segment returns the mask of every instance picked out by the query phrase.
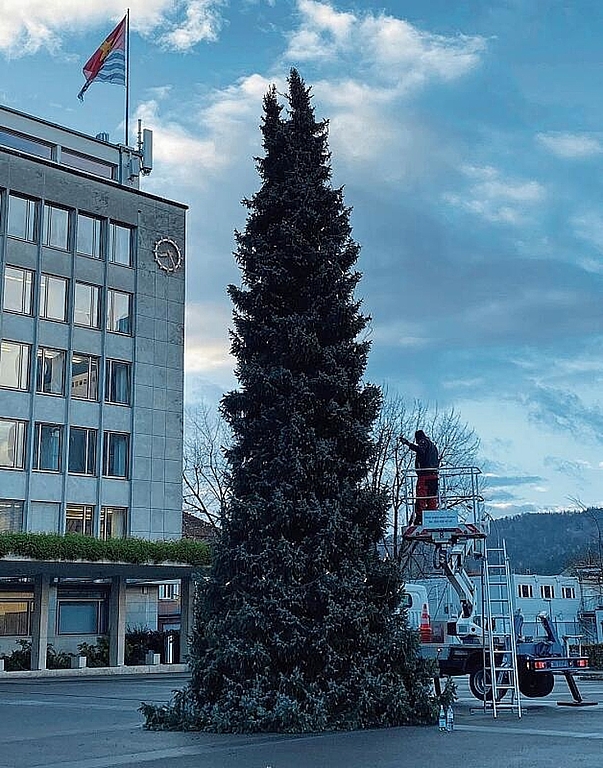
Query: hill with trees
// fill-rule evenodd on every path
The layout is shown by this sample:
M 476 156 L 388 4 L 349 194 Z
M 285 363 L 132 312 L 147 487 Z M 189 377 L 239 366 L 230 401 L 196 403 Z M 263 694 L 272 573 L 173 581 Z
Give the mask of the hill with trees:
M 490 535 L 488 541 L 489 546 L 496 546 L 497 542 L 505 540 L 512 570 L 517 573 L 530 573 L 542 575 L 558 574 L 576 564 L 588 562 L 601 565 L 603 554 L 603 509 L 589 508 L 583 511 L 567 511 L 559 513 L 532 513 L 494 520 L 491 525 Z

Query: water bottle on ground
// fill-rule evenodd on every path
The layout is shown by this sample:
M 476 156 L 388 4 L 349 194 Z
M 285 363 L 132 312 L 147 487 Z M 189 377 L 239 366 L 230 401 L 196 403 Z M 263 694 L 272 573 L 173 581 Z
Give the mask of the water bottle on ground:
M 443 705 L 440 706 L 439 719 L 439 730 L 442 732 L 446 731 L 447 727 L 447 723 L 446 716 Z
M 450 704 L 446 713 L 446 731 L 451 732 L 454 728 L 454 715 L 453 710 Z

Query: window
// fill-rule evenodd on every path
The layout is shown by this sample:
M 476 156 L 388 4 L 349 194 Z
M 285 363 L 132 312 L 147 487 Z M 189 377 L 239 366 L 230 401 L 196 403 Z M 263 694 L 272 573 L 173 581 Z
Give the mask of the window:
M 45 348 L 39 348 L 37 354 L 36 379 L 36 391 L 45 394 L 64 395 L 65 352 L 61 350 L 57 350 Z
M 15 636 L 26 637 L 31 634 L 31 617 L 33 609 L 33 597 L 28 594 L 11 593 L 10 598 L 8 595 L 0 597 L 0 636 Z
M 22 531 L 23 521 L 23 510 L 24 502 L 0 499 L 0 532 L 18 532 Z
M 77 236 L 76 249 L 78 253 L 96 258 L 100 258 L 101 254 L 101 220 L 97 218 L 80 213 L 77 218 Z
M 51 320 L 66 322 L 67 291 L 68 281 L 66 278 L 42 274 L 40 284 L 40 317 Z
M 15 267 L 5 266 L 4 284 L 3 307 L 5 310 L 22 314 L 31 315 L 33 306 L 32 301 L 33 272 Z
M 533 598 L 533 586 L 530 584 L 518 584 L 518 596 L 521 598 Z
M 541 585 L 540 590 L 542 599 L 554 599 L 554 585 Z
M 9 199 L 8 226 L 8 235 L 31 242 L 35 242 L 36 236 L 36 201 L 31 199 L 10 194 Z
M 125 538 L 127 533 L 127 509 L 118 507 L 104 507 L 101 509 L 100 524 L 100 538 L 104 540 L 112 538 Z
M 562 598 L 567 599 L 575 599 L 575 589 L 576 588 L 572 587 L 565 586 L 561 588 L 562 594 Z
M 69 435 L 69 472 L 79 474 L 96 475 L 96 453 L 97 431 L 89 428 L 71 427 Z
M 0 129 L 0 144 L 7 147 L 48 159 L 52 159 L 52 146 L 30 137 L 26 137 L 19 134 L 13 133 L 4 129 Z
M 110 477 L 127 478 L 129 469 L 129 435 L 120 433 L 110 432 L 106 432 L 104 436 L 104 448 L 103 475 Z
M 57 604 L 58 613 L 57 620 L 57 634 L 91 634 L 95 635 L 102 634 L 106 631 L 106 614 L 105 601 L 101 600 L 59 600 Z
M 127 362 L 123 362 L 115 360 L 107 360 L 106 369 L 105 398 L 107 402 L 125 405 L 130 405 L 131 373 L 131 364 Z
M 110 226 L 110 245 L 109 260 L 115 263 L 128 266 L 132 265 L 132 228 L 112 222 Z
M 45 203 L 44 206 L 43 231 L 43 245 L 64 250 L 68 250 L 69 240 L 69 211 L 65 209 L 61 208 Z
M 110 288 L 107 293 L 107 330 L 118 333 L 131 334 L 131 295 Z
M 75 288 L 74 324 L 94 328 L 99 328 L 99 300 L 100 292 L 97 286 L 77 282 Z
M 29 385 L 29 369 L 30 349 L 29 345 L 16 342 L 2 341 L 0 347 L 0 387 L 22 390 L 27 390 Z
M 61 450 L 62 434 L 63 428 L 59 425 L 36 423 L 35 428 L 35 440 L 34 463 L 33 468 L 37 470 L 54 471 L 60 471 L 61 467 Z
M 114 165 L 101 161 L 95 158 L 73 152 L 62 147 L 61 152 L 61 163 L 67 166 L 88 172 L 108 179 L 112 179 L 114 175 Z
M 65 533 L 76 533 L 91 536 L 93 532 L 93 527 L 94 507 L 90 505 L 78 505 L 68 504 L 66 507 L 66 518 Z
M 26 426 L 25 422 L 8 419 L 0 419 L 0 467 L 16 469 L 23 469 L 24 465 L 25 442 Z
M 168 584 L 160 584 L 158 591 L 158 600 L 176 600 L 180 595 L 180 585 L 178 584 L 166 583 Z
M 98 396 L 98 372 L 99 362 L 98 358 L 93 356 L 74 353 L 72 358 L 71 373 L 71 396 L 78 399 L 97 400 Z

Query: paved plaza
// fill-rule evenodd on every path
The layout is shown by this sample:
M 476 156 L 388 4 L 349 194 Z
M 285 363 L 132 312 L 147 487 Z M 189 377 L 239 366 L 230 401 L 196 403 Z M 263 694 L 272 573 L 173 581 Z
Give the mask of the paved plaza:
M 561 766 L 600 766 L 603 752 L 603 681 L 580 681 L 583 698 L 600 702 L 598 706 L 575 709 L 558 706 L 556 701 L 571 699 L 562 678 L 549 698 L 525 702 L 524 716 L 520 719 L 505 710 L 497 720 L 483 711 L 461 679 L 455 713 L 455 732 L 441 734 L 436 727 L 391 729 L 301 736 L 263 735 L 258 736 L 149 732 L 142 729 L 142 716 L 136 711 L 141 701 L 167 702 L 171 691 L 186 683 L 186 674 L 104 678 L 4 680 L 0 683 L 0 768 L 111 768 L 116 765 L 140 768 L 424 768 L 435 765 L 444 768 L 557 768 Z

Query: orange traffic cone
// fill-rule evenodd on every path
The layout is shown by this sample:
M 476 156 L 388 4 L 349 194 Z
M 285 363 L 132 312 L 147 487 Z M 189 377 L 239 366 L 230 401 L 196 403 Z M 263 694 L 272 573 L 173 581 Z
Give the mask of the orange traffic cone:
M 430 618 L 428 609 L 428 605 L 424 602 L 421 615 L 419 630 L 421 642 L 431 642 L 432 636 L 432 630 L 430 622 Z

